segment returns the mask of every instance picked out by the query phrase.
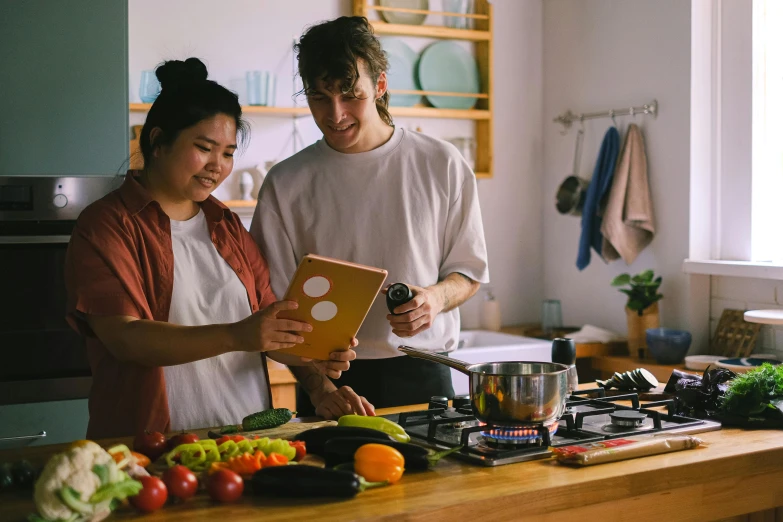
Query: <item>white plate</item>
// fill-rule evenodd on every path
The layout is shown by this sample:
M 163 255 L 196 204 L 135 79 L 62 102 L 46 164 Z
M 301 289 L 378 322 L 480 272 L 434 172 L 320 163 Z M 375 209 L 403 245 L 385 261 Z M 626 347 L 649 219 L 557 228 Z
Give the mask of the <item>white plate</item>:
M 697 370 L 702 371 L 707 369 L 709 365 L 715 366 L 718 361 L 726 357 L 721 356 L 702 355 L 686 356 L 685 359 L 685 368 L 692 370 Z

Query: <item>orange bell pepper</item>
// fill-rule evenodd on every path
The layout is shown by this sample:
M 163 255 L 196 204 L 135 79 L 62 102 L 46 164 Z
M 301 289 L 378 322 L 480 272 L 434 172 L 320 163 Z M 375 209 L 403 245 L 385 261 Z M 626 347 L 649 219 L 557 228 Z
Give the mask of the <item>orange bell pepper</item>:
M 392 485 L 397 482 L 403 474 L 405 461 L 403 455 L 396 449 L 385 445 L 372 443 L 361 446 L 354 455 L 354 471 L 368 481 L 373 482 L 387 482 Z
M 266 458 L 264 465 L 264 467 L 283 466 L 288 464 L 288 459 L 284 456 L 280 454 L 272 452 Z

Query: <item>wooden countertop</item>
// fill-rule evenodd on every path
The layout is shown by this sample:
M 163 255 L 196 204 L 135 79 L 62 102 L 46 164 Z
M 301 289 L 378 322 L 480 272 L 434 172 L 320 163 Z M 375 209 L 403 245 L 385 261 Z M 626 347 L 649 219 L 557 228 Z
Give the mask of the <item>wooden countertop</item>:
M 618 342 L 602 343 L 575 343 L 577 359 L 614 355 L 619 356 L 628 354 L 627 342 L 623 341 Z M 536 332 L 540 333 L 540 325 L 536 324 L 524 324 L 518 325 L 502 327 L 500 331 L 504 333 L 529 337 L 533 337 Z
M 109 520 L 179 521 L 201 519 L 286 521 L 314 519 L 321 520 L 400 520 L 467 519 L 572 521 L 581 518 L 593 520 L 619 520 L 632 517 L 634 521 L 686 520 L 714 520 L 767 510 L 783 505 L 783 434 L 779 431 L 748 431 L 726 429 L 698 435 L 707 445 L 698 449 L 579 469 L 562 467 L 549 460 L 525 462 L 489 468 L 476 466 L 451 458 L 444 459 L 431 471 L 406 473 L 398 484 L 361 493 L 354 499 L 337 501 L 325 499 L 292 500 L 256 498 L 247 493 L 237 504 L 214 504 L 203 494 L 180 505 L 168 505 L 153 514 L 141 515 L 127 507 L 119 510 Z M 0 519 L 21 521 L 34 508 L 29 493 L 0 493 Z M 27 458 L 35 462 L 42 462 L 63 446 L 52 446 L 0 452 L 0 461 Z M 386 413 L 416 409 L 421 406 L 380 410 Z

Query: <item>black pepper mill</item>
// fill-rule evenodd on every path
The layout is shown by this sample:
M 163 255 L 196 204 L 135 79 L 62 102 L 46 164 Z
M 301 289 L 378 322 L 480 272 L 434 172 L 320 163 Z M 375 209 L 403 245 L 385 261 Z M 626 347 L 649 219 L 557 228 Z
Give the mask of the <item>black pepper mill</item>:
M 402 283 L 394 283 L 387 289 L 386 298 L 387 307 L 391 314 L 398 315 L 394 313 L 394 309 L 403 304 L 413 299 L 413 293 L 408 286 Z
M 555 338 L 552 344 L 552 362 L 562 364 L 568 367 L 568 392 L 569 394 L 578 389 L 578 377 L 575 365 L 576 357 L 576 348 L 573 340 L 569 338 Z

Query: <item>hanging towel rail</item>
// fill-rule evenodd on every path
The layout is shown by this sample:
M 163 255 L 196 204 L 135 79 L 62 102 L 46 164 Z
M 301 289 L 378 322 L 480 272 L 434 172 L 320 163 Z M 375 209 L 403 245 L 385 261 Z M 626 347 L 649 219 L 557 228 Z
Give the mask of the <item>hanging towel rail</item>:
M 617 116 L 623 116 L 628 115 L 633 116 L 637 114 L 651 115 L 656 119 L 658 111 L 658 101 L 654 99 L 651 103 L 636 107 L 617 109 L 611 109 L 607 111 L 594 112 L 590 113 L 583 113 L 575 114 L 570 109 L 554 118 L 554 122 L 559 123 L 564 126 L 564 130 L 568 130 L 575 121 L 582 121 L 587 119 L 606 118 L 613 118 Z

